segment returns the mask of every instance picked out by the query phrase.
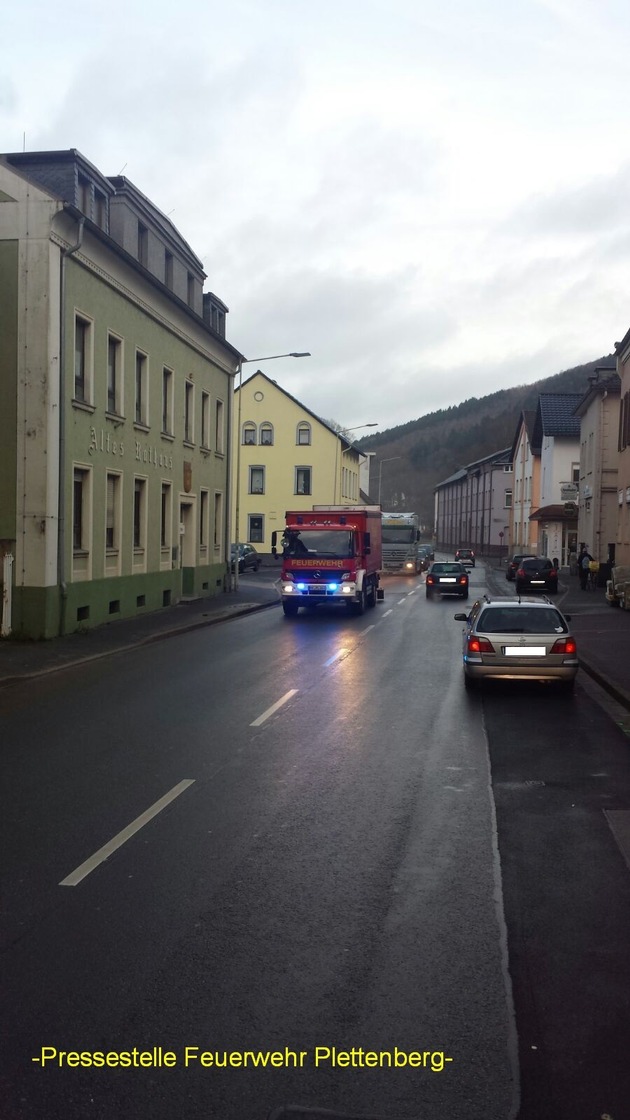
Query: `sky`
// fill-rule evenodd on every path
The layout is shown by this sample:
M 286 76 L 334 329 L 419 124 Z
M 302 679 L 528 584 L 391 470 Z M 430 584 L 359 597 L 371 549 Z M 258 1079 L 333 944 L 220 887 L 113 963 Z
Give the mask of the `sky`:
M 310 350 L 312 357 L 259 363 L 261 369 L 318 415 L 350 429 L 377 422 L 379 432 L 467 399 L 528 383 L 608 354 L 630 327 L 630 66 L 630 6 L 626 0 L 383 0 L 182 0 L 175 2 L 67 0 L 62 9 L 41 0 L 24 0 L 3 12 L 3 61 L 0 70 L 0 151 L 77 149 L 105 175 L 124 174 L 168 216 L 204 264 L 207 288 L 228 304 L 227 339 L 248 358 Z

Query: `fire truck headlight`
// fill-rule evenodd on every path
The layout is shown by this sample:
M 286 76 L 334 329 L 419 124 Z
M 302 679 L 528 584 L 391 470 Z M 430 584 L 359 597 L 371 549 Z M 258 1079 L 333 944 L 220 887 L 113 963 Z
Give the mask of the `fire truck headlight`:
M 347 585 L 346 585 L 342 587 L 342 593 L 345 594 L 352 594 L 353 592 L 353 588 Z
M 284 593 L 289 594 L 293 593 L 295 589 L 294 585 L 291 583 L 285 583 L 282 589 Z

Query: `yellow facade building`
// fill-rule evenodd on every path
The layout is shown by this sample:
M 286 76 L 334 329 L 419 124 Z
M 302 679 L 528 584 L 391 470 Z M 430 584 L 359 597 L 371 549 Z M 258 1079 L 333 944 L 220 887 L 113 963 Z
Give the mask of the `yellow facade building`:
M 271 533 L 283 527 L 285 512 L 290 509 L 310 509 L 316 504 L 358 504 L 362 502 L 359 480 L 360 464 L 364 457 L 351 441 L 260 371 L 235 389 L 234 412 L 234 473 L 235 485 L 232 504 L 232 540 L 254 544 L 259 553 L 271 555 Z

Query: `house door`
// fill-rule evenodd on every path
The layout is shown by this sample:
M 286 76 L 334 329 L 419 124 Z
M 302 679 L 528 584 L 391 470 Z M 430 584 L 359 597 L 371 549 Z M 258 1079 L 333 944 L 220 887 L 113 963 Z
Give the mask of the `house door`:
M 194 594 L 195 558 L 194 507 L 192 502 L 181 501 L 180 506 L 180 550 L 182 577 L 182 595 L 190 595 Z

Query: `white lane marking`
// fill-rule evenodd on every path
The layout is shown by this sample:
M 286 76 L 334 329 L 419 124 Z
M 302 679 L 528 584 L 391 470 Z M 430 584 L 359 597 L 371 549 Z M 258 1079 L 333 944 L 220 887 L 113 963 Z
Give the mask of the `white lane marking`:
M 328 667 L 341 657 L 348 652 L 348 648 L 341 648 L 324 663 L 324 667 Z
M 169 804 L 194 783 L 195 779 L 187 779 L 182 781 L 161 798 L 83 863 L 62 881 L 58 885 L 65 886 L 75 886 L 120 847 Z
M 362 632 L 361 630 L 361 635 L 364 635 L 368 633 L 373 629 L 375 628 L 375 624 L 370 624 L 370 625 L 366 627 Z
M 384 613 L 382 616 L 383 619 L 392 613 L 393 613 L 391 608 L 384 612 Z
M 406 602 L 407 595 L 406 594 L 403 598 L 398 600 L 397 605 L 398 605 L 402 604 Z
M 255 720 L 249 725 L 255 727 L 259 726 L 269 718 L 294 695 L 297 693 L 298 689 L 291 689 L 286 693 L 273 705 L 264 712 Z

